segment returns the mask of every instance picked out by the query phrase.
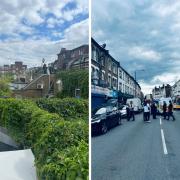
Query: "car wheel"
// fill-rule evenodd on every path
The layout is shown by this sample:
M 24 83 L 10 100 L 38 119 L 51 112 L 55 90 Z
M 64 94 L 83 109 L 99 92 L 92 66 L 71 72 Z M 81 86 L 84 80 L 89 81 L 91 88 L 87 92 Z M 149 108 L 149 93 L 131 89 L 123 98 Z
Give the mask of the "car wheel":
M 119 116 L 118 120 L 117 125 L 121 125 L 122 124 L 121 121 L 121 116 Z
M 107 126 L 105 122 L 102 122 L 101 126 L 101 130 L 102 134 L 105 134 L 108 130 Z

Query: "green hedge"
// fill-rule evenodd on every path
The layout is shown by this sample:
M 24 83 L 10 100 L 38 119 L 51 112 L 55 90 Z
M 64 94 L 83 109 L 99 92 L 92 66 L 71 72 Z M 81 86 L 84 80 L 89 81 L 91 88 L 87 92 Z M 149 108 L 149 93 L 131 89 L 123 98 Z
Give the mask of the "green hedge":
M 51 113 L 56 113 L 58 114 L 66 120 L 72 120 L 81 118 L 87 121 L 88 123 L 88 102 L 87 100 L 72 98 L 57 99 L 59 98 L 53 99 L 48 99 L 44 98 L 36 101 L 37 105 L 41 108 L 46 110 Z
M 64 119 L 57 114 L 48 112 L 39 108 L 34 102 L 26 100 L 0 99 L 0 125 L 7 128 L 11 136 L 23 147 L 32 148 L 33 152 L 35 156 L 35 161 L 37 169 L 37 172 L 39 179 L 44 179 L 48 180 L 55 179 L 88 179 L 88 127 L 86 122 L 81 120 L 74 121 L 72 122 L 68 121 L 64 121 Z
M 57 78 L 62 80 L 63 88 L 61 92 L 59 94 L 58 92 L 58 97 L 64 98 L 65 97 L 75 97 L 75 89 L 78 88 L 81 90 L 81 97 L 86 99 L 88 98 L 89 86 L 89 74 L 88 70 L 83 70 L 77 69 L 79 70 L 74 70 L 62 71 L 58 73 L 57 74 L 56 76 Z

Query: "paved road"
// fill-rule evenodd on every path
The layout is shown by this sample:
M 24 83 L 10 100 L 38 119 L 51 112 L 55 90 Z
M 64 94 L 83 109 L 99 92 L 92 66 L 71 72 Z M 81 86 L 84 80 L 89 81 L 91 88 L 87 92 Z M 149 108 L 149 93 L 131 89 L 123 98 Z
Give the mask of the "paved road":
M 180 111 L 174 113 L 176 117 L 176 121 L 167 121 L 162 119 L 160 124 L 160 119 L 159 115 L 158 118 L 150 123 L 144 123 L 142 119 L 142 114 L 136 115 L 136 122 L 124 122 L 122 126 L 116 127 L 110 130 L 107 134 L 94 137 L 92 137 L 92 180 L 180 180 Z M 163 134 L 165 142 L 163 146 Z

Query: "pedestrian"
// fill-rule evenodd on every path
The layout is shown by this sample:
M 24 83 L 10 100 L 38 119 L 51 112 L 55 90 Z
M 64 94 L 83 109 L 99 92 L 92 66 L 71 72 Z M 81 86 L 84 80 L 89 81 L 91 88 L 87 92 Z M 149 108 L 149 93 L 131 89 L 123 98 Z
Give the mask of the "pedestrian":
M 166 110 L 167 112 L 167 105 L 165 101 L 163 103 L 163 116 L 165 120 L 166 118 L 167 114 Z
M 156 119 L 157 109 L 156 105 L 153 101 L 151 108 L 151 113 L 153 117 L 153 119 Z
M 175 118 L 173 114 L 173 106 L 171 101 L 169 101 L 168 112 L 168 119 L 166 120 L 169 120 L 171 115 L 172 119 L 173 117 L 173 121 L 175 121 Z
M 135 121 L 134 108 L 133 101 L 130 101 L 130 119 L 132 116 L 133 120 L 131 121 Z
M 130 121 L 130 111 L 129 104 L 127 104 L 126 109 L 127 117 L 127 121 Z
M 147 117 L 148 121 L 150 121 L 150 111 L 151 107 L 150 109 L 150 105 L 151 104 L 147 103 L 148 110 Z
M 149 108 L 147 104 L 147 102 L 145 102 L 144 105 L 143 110 L 144 108 L 144 116 L 143 114 L 144 118 L 144 122 L 150 122 L 150 120 L 148 118 L 149 112 Z

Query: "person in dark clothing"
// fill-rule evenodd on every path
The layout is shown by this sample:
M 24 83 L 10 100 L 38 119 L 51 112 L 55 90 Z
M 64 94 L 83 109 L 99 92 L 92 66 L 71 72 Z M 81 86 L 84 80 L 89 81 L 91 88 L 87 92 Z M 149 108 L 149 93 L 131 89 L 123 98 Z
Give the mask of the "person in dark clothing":
M 47 67 L 45 63 L 43 66 L 43 73 L 46 74 L 47 74 Z
M 169 101 L 168 112 L 168 119 L 166 120 L 169 120 L 170 116 L 174 119 L 172 120 L 175 121 L 175 118 L 173 114 L 173 106 L 171 101 Z
M 130 109 L 128 103 L 126 108 L 127 116 L 127 121 L 130 121 Z
M 164 119 L 166 119 L 167 113 L 166 114 L 167 109 L 167 105 L 165 101 L 163 103 L 163 115 Z
M 153 117 L 153 119 L 156 119 L 157 109 L 156 105 L 155 104 L 154 102 L 151 107 L 151 113 Z

